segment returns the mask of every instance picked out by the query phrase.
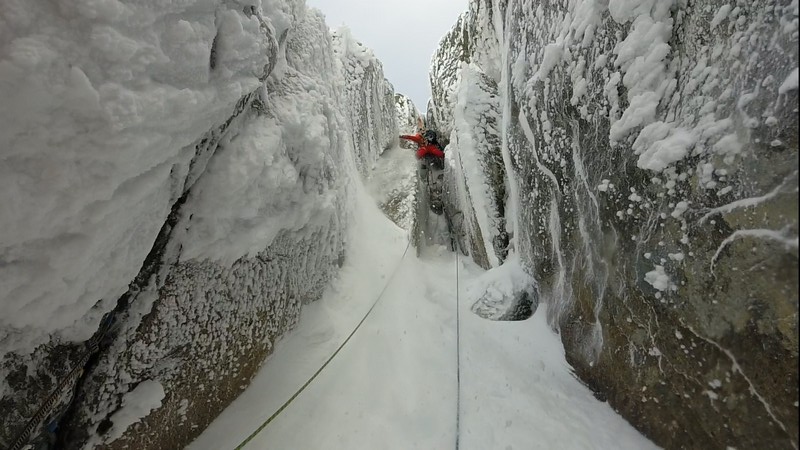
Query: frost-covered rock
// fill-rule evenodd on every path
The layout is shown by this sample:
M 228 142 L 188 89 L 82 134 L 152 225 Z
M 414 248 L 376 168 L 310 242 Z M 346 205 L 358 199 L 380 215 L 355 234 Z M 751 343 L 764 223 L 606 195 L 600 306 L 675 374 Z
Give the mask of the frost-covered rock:
M 577 373 L 643 431 L 663 446 L 734 447 L 796 447 L 798 440 L 797 380 L 798 92 L 798 2 L 682 2 L 643 0 L 520 2 L 474 0 L 436 53 L 431 72 L 433 99 L 428 113 L 441 129 L 454 130 L 458 115 L 493 118 L 499 108 L 498 133 L 507 179 L 506 226 L 511 236 L 510 248 L 519 253 L 539 284 L 553 326 L 561 329 L 567 353 Z M 458 95 L 466 72 L 480 71 L 498 84 L 498 109 L 470 103 L 459 113 Z M 709 380 L 726 380 L 709 390 Z M 480 210 L 468 201 L 461 209 Z
M 438 131 L 441 135 L 449 136 L 453 128 L 453 111 L 452 106 L 455 102 L 453 97 L 455 93 L 458 75 L 458 70 L 461 66 L 461 62 L 468 62 L 470 58 L 466 42 L 468 30 L 476 28 L 467 26 L 466 21 L 470 14 L 466 13 L 461 15 L 452 30 L 443 37 L 438 48 L 433 55 L 430 73 L 431 91 L 432 96 L 427 106 L 427 114 L 426 123 L 427 127 Z
M 352 125 L 352 139 L 356 154 L 356 161 L 361 174 L 366 177 L 382 152 L 396 144 L 398 140 L 398 129 L 394 97 L 394 88 L 384 77 L 382 65 L 371 50 L 355 39 L 346 26 L 333 31 L 334 50 L 341 62 L 345 77 L 346 86 L 345 90 L 350 121 Z
M 395 93 L 395 99 L 396 117 L 397 119 L 399 134 L 416 134 L 420 128 L 421 122 L 421 115 L 411 99 L 400 93 Z M 408 141 L 401 141 L 401 143 Z
M 499 51 L 498 41 L 493 34 L 481 32 L 490 28 L 492 13 L 490 4 L 488 14 L 477 13 L 474 9 L 487 7 L 475 4 L 473 9 L 461 15 L 452 30 L 442 38 L 433 58 L 430 76 L 432 97 L 428 107 L 428 126 L 438 131 L 447 147 L 446 157 L 449 161 L 446 181 L 445 206 L 451 219 L 453 231 L 463 250 L 469 252 L 477 263 L 486 268 L 499 265 L 507 254 L 508 235 L 505 224 L 506 217 L 507 189 L 499 129 L 501 113 L 501 105 L 498 90 L 500 61 L 493 58 Z M 469 64 L 480 57 L 481 65 Z
M 520 265 L 518 259 L 508 261 L 501 266 L 495 267 L 485 272 L 477 280 L 471 280 L 465 290 L 466 301 L 472 304 L 471 309 L 474 313 L 489 320 L 512 321 L 529 319 L 536 310 L 539 301 L 536 282 Z
M 413 151 L 402 147 L 392 147 L 384 152 L 377 161 L 375 166 L 365 184 L 370 191 L 371 197 L 375 199 L 386 216 L 403 229 L 411 231 L 414 226 L 414 209 L 416 198 L 415 188 L 418 164 Z
M 465 64 L 459 72 L 459 78 L 456 83 L 457 89 L 453 96 L 455 103 L 453 109 L 453 130 L 450 136 L 446 157 L 452 170 L 447 171 L 448 202 L 457 213 L 451 213 L 453 232 L 462 242 L 461 248 L 467 248 L 475 261 L 484 268 L 495 267 L 502 263 L 507 254 L 508 238 L 505 221 L 505 208 L 507 197 L 505 178 L 506 174 L 501 151 L 501 140 L 498 130 L 501 114 L 496 81 L 484 74 L 477 66 Z
M 397 225 L 407 230 L 412 230 L 414 226 L 415 183 L 417 162 L 413 156 L 418 145 L 406 140 L 399 140 L 398 146 L 390 148 L 383 152 L 370 173 L 367 183 L 371 191 L 372 196 L 377 200 L 382 211 Z M 422 117 L 415 105 L 409 98 L 402 94 L 395 93 L 395 110 L 399 134 L 416 134 L 421 126 Z
M 0 15 L 0 91 L 5 101 L 0 113 L 0 139 L 6 143 L 0 155 L 0 305 L 0 447 L 10 447 L 40 405 L 52 405 L 44 419 L 58 421 L 57 440 L 60 447 L 180 448 L 190 441 L 243 389 L 280 337 L 297 322 L 302 305 L 317 299 L 342 262 L 356 166 L 367 167 L 396 134 L 394 91 L 375 69 L 363 86 L 381 94 L 363 99 L 348 97 L 342 63 L 353 56 L 339 57 L 321 15 L 295 0 L 248 3 L 198 1 L 175 4 L 79 2 L 65 9 L 54 3 L 10 0 Z M 352 141 L 352 110 L 374 131 L 355 157 Z
M 424 119 L 414 104 L 411 99 L 402 94 L 397 93 L 395 96 L 395 101 L 398 130 L 400 134 L 411 135 L 418 133 L 423 128 Z M 399 146 L 404 149 L 413 150 L 417 148 L 417 145 L 411 141 L 400 139 Z
M 497 81 L 500 77 L 499 42 L 495 33 L 493 19 L 494 9 L 504 2 L 494 5 L 489 2 L 471 2 L 470 10 L 461 15 L 452 29 L 441 39 L 440 44 L 433 56 L 430 73 L 431 91 L 432 96 L 427 108 L 427 122 L 430 128 L 437 129 L 444 137 L 449 137 L 454 127 L 454 110 L 451 106 L 457 103 L 455 96 L 458 88 L 459 71 L 463 62 L 480 61 L 480 70 L 490 78 Z

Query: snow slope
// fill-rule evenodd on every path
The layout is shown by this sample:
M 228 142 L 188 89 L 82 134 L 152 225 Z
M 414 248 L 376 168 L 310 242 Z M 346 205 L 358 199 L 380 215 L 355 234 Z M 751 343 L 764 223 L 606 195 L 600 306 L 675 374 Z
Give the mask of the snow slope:
M 412 248 L 403 256 L 408 236 L 384 217 L 365 194 L 360 193 L 348 258 L 339 278 L 320 301 L 306 308 L 297 328 L 281 341 L 251 385 L 191 446 L 191 450 L 233 448 L 240 444 L 285 402 L 316 371 L 350 333 L 386 286 L 386 291 L 366 321 L 340 353 L 280 415 L 252 439 L 245 449 L 412 449 L 452 448 L 455 444 L 457 408 L 456 262 L 454 254 L 439 247 L 429 259 L 417 259 Z M 461 366 L 460 407 L 460 449 L 562 448 L 569 449 L 639 449 L 656 448 L 573 377 L 557 335 L 546 325 L 544 309 L 525 322 L 489 322 L 470 312 L 471 305 L 495 279 L 495 272 L 486 272 L 462 258 L 458 262 Z

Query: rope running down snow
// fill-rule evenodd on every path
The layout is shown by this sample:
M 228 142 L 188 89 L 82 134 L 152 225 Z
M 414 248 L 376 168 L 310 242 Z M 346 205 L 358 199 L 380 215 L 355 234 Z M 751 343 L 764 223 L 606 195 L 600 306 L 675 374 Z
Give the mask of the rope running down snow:
M 8 450 L 19 450 L 31 443 L 31 435 L 53 411 L 54 408 L 66 391 L 69 385 L 74 383 L 83 375 L 86 365 L 91 357 L 95 355 L 100 349 L 101 342 L 109 330 L 113 316 L 107 316 L 102 322 L 97 332 L 92 338 L 87 341 L 84 353 L 75 365 L 59 383 L 40 406 L 34 415 L 30 418 L 21 432 L 15 438 Z
M 411 243 L 410 237 L 402 256 L 383 289 L 378 296 L 373 304 L 353 330 L 331 356 L 325 362 L 306 382 L 300 389 L 296 392 L 276 411 L 251 434 L 234 449 L 240 450 L 257 435 L 268 425 L 310 384 L 343 348 L 353 336 L 373 310 L 380 300 L 391 283 L 400 266 L 406 255 Z
M 456 288 L 456 342 L 457 364 L 457 400 L 456 404 L 457 408 L 456 413 L 456 434 L 455 449 L 458 450 L 460 442 L 460 377 L 460 312 L 459 289 L 459 266 L 458 247 L 454 251 L 455 256 Z
M 31 435 L 35 430 L 50 413 L 66 389 L 67 386 L 79 378 L 82 374 L 86 363 L 97 350 L 97 342 L 91 344 L 72 370 L 62 379 L 56 387 L 45 400 L 33 416 L 29 420 L 21 433 L 18 435 L 8 450 L 18 450 L 23 448 L 29 441 Z

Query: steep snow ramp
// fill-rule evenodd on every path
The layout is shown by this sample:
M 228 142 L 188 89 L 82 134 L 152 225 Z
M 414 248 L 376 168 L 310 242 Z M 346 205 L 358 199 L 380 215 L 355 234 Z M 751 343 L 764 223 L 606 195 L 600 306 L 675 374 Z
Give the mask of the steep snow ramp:
M 465 64 L 459 69 L 453 112 L 452 132 L 446 154 L 449 169 L 447 173 L 448 202 L 451 206 L 454 232 L 458 237 L 462 249 L 468 252 L 477 263 L 485 268 L 497 267 L 508 253 L 508 237 L 506 227 L 505 207 L 507 201 L 506 172 L 501 151 L 502 140 L 498 132 L 500 124 L 501 109 L 496 82 L 483 73 L 478 67 Z

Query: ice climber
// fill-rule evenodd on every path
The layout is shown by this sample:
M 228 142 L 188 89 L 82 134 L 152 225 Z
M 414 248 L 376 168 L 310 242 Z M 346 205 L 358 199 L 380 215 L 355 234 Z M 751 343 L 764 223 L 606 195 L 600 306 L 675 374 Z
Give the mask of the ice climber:
M 443 212 L 442 193 L 442 189 L 444 162 L 444 151 L 437 138 L 437 133 L 433 130 L 426 130 L 420 134 L 412 135 L 401 135 L 400 138 L 411 141 L 417 144 L 418 148 L 416 152 L 416 156 L 420 163 L 418 175 L 421 180 L 427 184 L 428 200 L 430 208 L 435 214 L 441 215 Z
M 422 134 L 408 135 L 401 135 L 400 138 L 411 141 L 417 144 L 418 148 L 416 154 L 417 159 L 438 170 L 444 169 L 444 153 L 442 148 L 438 141 L 436 132 L 433 130 L 425 130 Z

